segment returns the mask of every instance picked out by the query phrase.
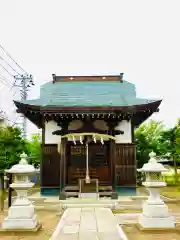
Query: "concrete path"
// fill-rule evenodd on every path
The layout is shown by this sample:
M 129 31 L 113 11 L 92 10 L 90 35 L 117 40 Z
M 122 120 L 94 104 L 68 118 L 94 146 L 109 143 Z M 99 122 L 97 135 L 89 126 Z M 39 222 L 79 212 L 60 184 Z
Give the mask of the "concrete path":
M 124 240 L 123 235 L 121 238 L 120 233 L 123 230 L 118 226 L 117 221 L 110 209 L 106 208 L 69 208 L 65 210 L 65 211 L 51 239 L 52 240 Z

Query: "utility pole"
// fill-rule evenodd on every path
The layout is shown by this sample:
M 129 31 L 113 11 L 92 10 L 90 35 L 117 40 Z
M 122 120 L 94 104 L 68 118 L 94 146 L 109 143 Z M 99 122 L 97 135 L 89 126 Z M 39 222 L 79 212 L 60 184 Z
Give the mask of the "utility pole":
M 28 92 L 30 87 L 33 85 L 35 85 L 33 81 L 33 79 L 32 75 L 25 74 L 27 75 L 23 75 L 17 76 L 19 75 L 14 76 L 15 80 L 14 86 L 20 88 L 21 97 L 21 101 L 23 101 L 27 99 L 27 92 Z M 22 125 L 22 130 L 24 138 L 26 138 L 27 134 L 27 125 L 26 118 L 23 114 L 22 116 L 23 120 Z M 18 84 L 16 83 L 21 82 Z

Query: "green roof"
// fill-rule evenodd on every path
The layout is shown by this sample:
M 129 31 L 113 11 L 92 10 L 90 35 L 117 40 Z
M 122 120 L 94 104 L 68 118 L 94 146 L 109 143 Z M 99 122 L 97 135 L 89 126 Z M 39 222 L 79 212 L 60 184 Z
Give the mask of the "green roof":
M 136 94 L 135 85 L 124 80 L 121 82 L 94 82 L 90 81 L 84 82 L 57 82 L 55 83 L 49 82 L 41 86 L 40 93 L 40 98 L 33 100 L 26 100 L 21 103 L 33 105 L 48 106 L 60 106 L 64 107 L 77 106 L 96 107 L 101 106 L 130 106 L 137 105 L 146 104 L 154 101 L 146 99 L 136 98 Z

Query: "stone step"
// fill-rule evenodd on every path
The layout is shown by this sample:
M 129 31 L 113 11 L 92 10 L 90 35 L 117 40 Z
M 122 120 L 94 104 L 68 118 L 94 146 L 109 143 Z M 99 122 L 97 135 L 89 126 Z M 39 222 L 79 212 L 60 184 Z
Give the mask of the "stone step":
M 111 203 L 107 204 L 107 203 L 102 204 L 104 203 L 96 204 L 91 203 L 81 204 L 72 204 L 74 203 L 70 204 L 71 203 L 67 204 L 69 203 L 65 204 L 62 204 L 62 208 L 64 209 L 71 208 L 102 208 L 102 207 L 106 208 L 115 209 L 115 204 Z
M 110 191 L 105 191 L 107 192 L 103 191 L 101 192 L 99 192 L 99 197 L 111 197 L 112 196 L 112 192 Z
M 65 192 L 65 194 L 66 198 L 77 197 L 79 197 L 79 193 L 77 192 Z

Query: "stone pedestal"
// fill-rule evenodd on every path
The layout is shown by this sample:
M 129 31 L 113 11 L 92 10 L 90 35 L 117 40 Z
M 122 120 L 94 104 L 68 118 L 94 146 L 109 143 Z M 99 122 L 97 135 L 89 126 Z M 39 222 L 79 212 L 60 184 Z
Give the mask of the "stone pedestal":
M 32 215 L 29 219 L 27 216 L 21 215 L 17 217 L 19 218 L 12 218 L 9 216 L 5 218 L 2 224 L 2 229 L 9 230 L 7 229 L 14 230 L 32 230 L 37 228 L 39 224 L 38 224 L 36 215 Z M 18 208 L 16 212 L 21 211 L 23 210 Z
M 138 170 L 138 171 L 147 173 L 146 174 L 146 180 L 147 181 L 142 184 L 149 190 L 150 196 L 149 194 L 148 200 L 145 201 L 143 205 L 143 211 L 139 218 L 138 222 L 143 229 L 164 229 L 175 228 L 175 219 L 174 217 L 169 215 L 168 208 L 168 206 L 164 203 L 160 197 L 159 188 L 166 186 L 166 183 L 162 181 L 161 176 L 161 172 L 166 171 L 166 170 L 162 164 L 158 163 L 157 162 L 155 158 L 155 154 L 151 152 L 149 162 L 146 164 L 144 164 L 143 168 Z
M 175 228 L 175 224 L 174 222 L 175 220 L 173 216 L 170 216 L 165 218 L 155 217 L 157 218 L 150 217 L 144 216 L 146 215 L 141 215 L 139 218 L 139 224 L 140 224 L 142 228 L 147 229 L 168 229 Z
M 4 220 L 2 224 L 2 230 L 33 230 L 38 229 L 39 224 L 37 220 L 37 218 L 33 204 L 28 200 L 27 195 L 28 189 L 32 188 L 34 184 L 29 181 L 29 175 L 35 172 L 35 170 L 33 166 L 29 165 L 28 164 L 25 158 L 27 156 L 24 154 L 21 155 L 22 158 L 19 164 L 13 166 L 10 170 L 6 171 L 15 175 L 15 182 L 10 185 L 11 188 L 15 189 L 16 193 L 17 191 L 17 196 L 11 207 L 10 207 L 8 211 L 8 215 Z
M 26 188 L 24 190 L 15 188 L 17 187 L 16 185 L 18 184 L 12 184 L 11 187 L 13 187 L 17 192 L 17 198 L 8 211 L 8 215 L 4 220 L 2 224 L 2 228 L 5 229 L 34 229 L 36 228 L 38 224 L 37 220 L 37 216 L 36 216 L 33 204 L 27 199 L 27 188 L 31 187 L 26 185 Z M 30 184 L 31 186 L 34 184 L 29 183 L 28 185 Z
M 163 203 L 163 201 L 158 203 L 154 202 L 154 203 L 147 200 L 143 205 L 143 212 L 141 216 L 140 214 L 139 220 L 139 224 L 144 228 L 158 229 L 159 228 L 175 228 L 175 219 L 174 217 L 169 215 L 168 209 L 167 205 Z

